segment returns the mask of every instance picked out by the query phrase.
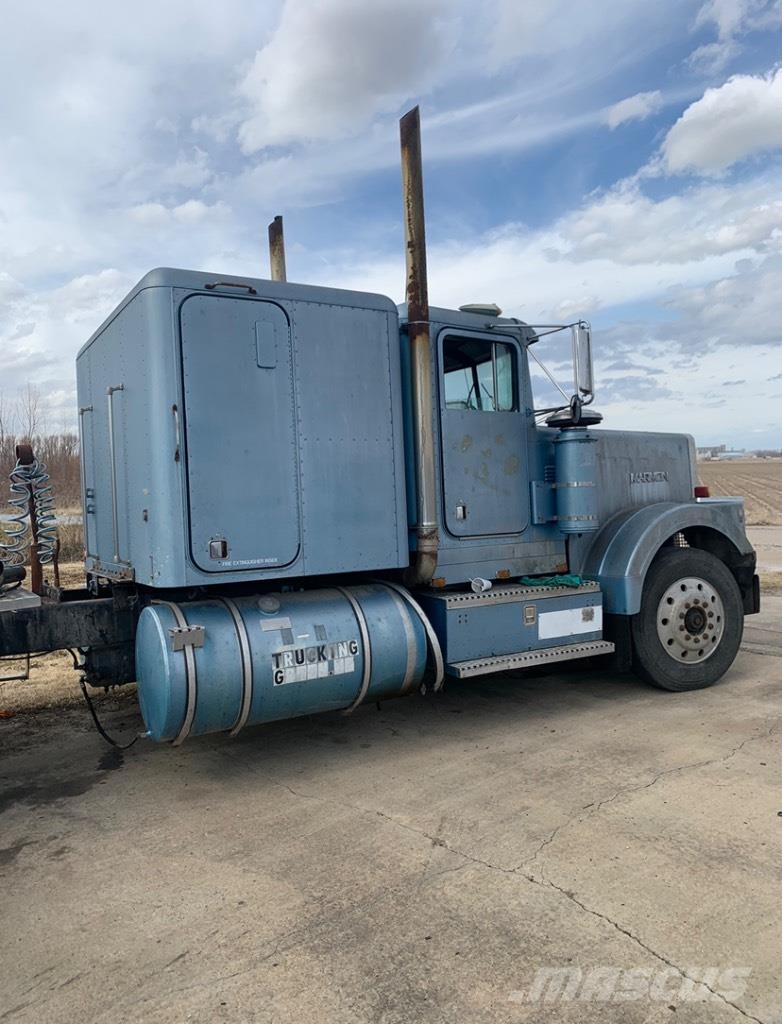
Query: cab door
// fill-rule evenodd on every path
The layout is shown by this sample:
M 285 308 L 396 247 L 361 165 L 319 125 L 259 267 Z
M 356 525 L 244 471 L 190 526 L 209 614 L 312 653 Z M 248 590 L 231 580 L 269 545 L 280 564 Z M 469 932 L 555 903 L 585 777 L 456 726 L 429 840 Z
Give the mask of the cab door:
M 447 530 L 453 535 L 462 537 L 519 534 L 529 523 L 529 505 L 526 457 L 526 414 L 520 407 L 519 371 L 521 352 L 518 343 L 511 338 L 465 332 L 446 331 L 439 338 L 443 516 Z

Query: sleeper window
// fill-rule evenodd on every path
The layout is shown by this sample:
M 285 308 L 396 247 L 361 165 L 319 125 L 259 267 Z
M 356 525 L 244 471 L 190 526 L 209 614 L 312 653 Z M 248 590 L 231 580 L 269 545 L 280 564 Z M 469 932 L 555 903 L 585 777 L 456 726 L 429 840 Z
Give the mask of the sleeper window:
M 445 339 L 443 349 L 445 404 L 447 409 L 501 412 L 515 410 L 514 363 L 514 353 L 512 345 L 482 339 L 450 337 Z

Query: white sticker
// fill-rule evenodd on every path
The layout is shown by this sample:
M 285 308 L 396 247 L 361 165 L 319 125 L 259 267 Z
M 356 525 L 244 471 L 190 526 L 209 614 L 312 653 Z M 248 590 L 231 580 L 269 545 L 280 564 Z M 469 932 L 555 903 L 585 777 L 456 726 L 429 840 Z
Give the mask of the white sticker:
M 301 647 L 289 646 L 282 648 L 271 655 L 274 685 L 309 681 L 337 675 L 350 674 L 355 671 L 355 658 L 359 652 L 359 644 L 357 640 L 348 640 Z
M 570 609 L 563 609 L 555 611 L 539 613 L 538 622 L 538 639 L 547 639 L 567 637 L 597 632 L 602 629 L 602 605 L 596 605 Z

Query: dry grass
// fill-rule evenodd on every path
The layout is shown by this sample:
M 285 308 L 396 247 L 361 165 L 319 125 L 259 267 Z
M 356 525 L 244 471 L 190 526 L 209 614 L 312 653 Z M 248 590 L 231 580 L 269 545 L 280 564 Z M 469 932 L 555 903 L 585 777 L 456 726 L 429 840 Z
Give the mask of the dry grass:
M 744 497 L 748 526 L 782 526 L 782 460 L 758 459 L 748 460 L 703 462 L 698 464 L 698 471 L 701 482 L 710 488 L 712 496 L 737 496 Z
M 57 524 L 60 544 L 60 559 L 62 563 L 80 562 L 83 558 L 83 531 L 81 523 L 62 522 Z M 68 518 L 82 515 L 79 509 L 64 509 L 60 514 Z M 7 539 L 7 523 L 0 522 L 0 543 Z
M 73 670 L 71 656 L 66 650 L 31 658 L 29 679 L 25 681 L 11 681 L 0 684 L 0 714 L 4 717 L 21 712 L 28 712 L 78 703 L 82 701 L 77 672 Z M 25 668 L 25 659 L 0 662 L 0 676 L 22 674 Z
M 77 523 L 59 525 L 58 532 L 60 543 L 60 559 L 64 562 L 73 562 L 82 560 L 84 556 L 83 547 L 83 530 L 81 524 Z

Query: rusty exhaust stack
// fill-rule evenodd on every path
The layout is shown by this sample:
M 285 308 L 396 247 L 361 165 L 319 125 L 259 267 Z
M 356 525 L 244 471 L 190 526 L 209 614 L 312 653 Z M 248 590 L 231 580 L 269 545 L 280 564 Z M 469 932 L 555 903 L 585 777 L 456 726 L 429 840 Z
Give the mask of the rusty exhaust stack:
M 400 135 L 406 255 L 406 293 L 411 360 L 411 374 L 417 496 L 417 547 L 405 581 L 412 586 L 430 583 L 436 568 L 439 543 L 436 498 L 433 426 L 434 405 L 433 400 L 431 346 L 429 328 L 429 312 L 419 109 L 417 105 L 400 119 Z
M 287 281 L 283 225 L 283 216 L 277 215 L 269 225 L 268 230 L 271 279 L 275 281 Z

